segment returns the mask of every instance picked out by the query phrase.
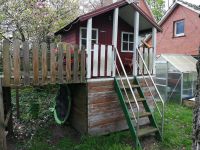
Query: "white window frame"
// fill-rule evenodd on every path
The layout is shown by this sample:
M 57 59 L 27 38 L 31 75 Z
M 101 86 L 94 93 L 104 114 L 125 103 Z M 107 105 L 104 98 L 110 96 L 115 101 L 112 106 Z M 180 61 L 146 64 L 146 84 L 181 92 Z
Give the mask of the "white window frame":
M 180 37 L 185 35 L 185 21 L 183 20 L 177 20 L 179 21 L 175 21 L 174 24 L 174 36 L 176 37 Z M 181 23 L 179 22 L 183 22 L 184 28 L 184 32 L 179 34 L 177 34 L 176 30 L 177 32 L 177 23 Z
M 80 27 L 80 29 L 79 34 L 80 32 L 79 37 L 79 44 L 81 49 L 82 45 L 82 41 L 81 43 L 82 39 L 85 39 L 86 41 L 87 44 L 87 36 L 86 34 L 86 38 L 83 38 L 81 37 L 82 33 L 82 29 L 86 29 L 87 32 L 87 28 L 85 27 Z M 96 39 L 91 39 L 92 40 L 96 40 L 97 41 L 96 44 L 98 44 L 99 38 L 98 40 L 99 36 L 98 29 L 96 28 L 92 28 L 93 31 L 96 31 L 97 35 L 96 33 Z M 92 36 L 90 37 L 92 38 Z
M 134 48 L 134 34 L 133 32 L 121 32 L 121 52 L 125 52 L 123 53 L 129 52 L 129 53 L 134 51 L 130 51 L 129 46 L 129 44 L 132 43 Z M 123 43 L 126 42 L 128 43 L 128 50 L 123 50 Z M 124 34 L 128 34 L 128 41 L 123 41 L 123 36 Z M 132 41 L 130 42 L 129 37 L 129 35 L 133 35 L 133 43 Z

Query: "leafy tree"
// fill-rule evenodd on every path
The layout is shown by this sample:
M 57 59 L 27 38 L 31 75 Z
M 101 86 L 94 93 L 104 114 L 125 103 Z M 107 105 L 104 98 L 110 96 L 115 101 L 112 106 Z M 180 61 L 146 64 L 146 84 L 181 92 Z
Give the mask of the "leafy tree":
M 165 8 L 164 10 L 165 6 L 165 1 L 163 0 L 147 0 L 147 2 L 152 10 L 153 13 L 157 21 L 160 21 L 165 12 Z
M 86 13 L 97 9 L 104 6 L 104 2 L 105 0 L 86 0 L 84 1 L 80 1 L 80 3 L 82 10 L 81 8 L 82 12 L 81 13 L 85 14 Z M 107 0 L 108 1 L 110 0 Z
M 0 5 L 0 27 L 1 25 L 0 33 L 1 37 L 5 38 L 10 34 L 14 34 L 15 37 L 23 41 L 37 39 L 39 42 L 43 41 L 47 41 L 48 37 L 52 35 L 55 31 L 59 29 L 68 23 L 78 15 L 79 5 L 78 0 L 1 0 Z

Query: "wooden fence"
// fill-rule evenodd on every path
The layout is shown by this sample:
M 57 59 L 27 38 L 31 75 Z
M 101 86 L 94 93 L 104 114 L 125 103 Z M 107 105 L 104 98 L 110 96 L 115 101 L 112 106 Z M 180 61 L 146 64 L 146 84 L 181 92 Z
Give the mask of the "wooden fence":
M 85 73 L 86 75 L 85 66 L 85 61 L 86 57 L 85 50 L 79 50 L 78 46 L 74 46 L 66 43 L 61 42 L 57 44 L 55 43 L 48 44 L 43 42 L 40 46 L 37 42 L 31 42 L 33 43 L 28 42 L 20 43 L 20 41 L 16 40 L 11 44 L 8 40 L 4 40 L 2 46 L 2 53 L 0 53 L 3 64 L 3 72 L 1 78 L 3 78 L 3 86 L 7 87 L 14 86 L 22 86 L 37 85 L 54 84 L 59 83 L 57 84 L 76 83 L 85 83 Z

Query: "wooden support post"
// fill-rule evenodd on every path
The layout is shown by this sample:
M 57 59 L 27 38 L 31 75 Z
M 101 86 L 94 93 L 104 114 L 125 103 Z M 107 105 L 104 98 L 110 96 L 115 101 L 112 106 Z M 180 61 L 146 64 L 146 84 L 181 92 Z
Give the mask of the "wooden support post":
M 19 106 L 20 108 L 19 101 L 19 87 L 16 87 L 16 107 L 17 119 L 20 119 L 20 113 Z
M 4 75 L 3 81 L 3 85 L 6 86 L 10 86 L 10 79 L 11 73 L 10 58 L 10 44 L 8 40 L 4 40 L 3 43 L 3 54 L 2 52 L 3 56 L 3 77 Z
M 137 74 L 137 65 L 136 60 L 137 62 L 136 58 L 137 59 L 136 57 L 137 53 L 137 49 L 139 45 L 139 13 L 140 12 L 136 11 L 134 13 L 134 43 L 133 58 L 133 75 L 136 76 Z
M 29 64 L 30 66 L 29 59 L 30 59 L 29 56 L 29 44 L 27 41 L 23 43 L 23 62 L 24 76 L 24 82 L 23 80 L 24 84 L 25 85 L 29 85 L 30 83 L 30 68 Z
M 63 50 L 64 46 L 63 48 L 63 43 L 59 43 L 58 46 L 58 76 L 59 84 L 63 84 L 64 80 L 63 79 Z
M 46 43 L 42 43 L 41 45 L 42 57 L 42 62 L 41 60 L 42 64 L 42 80 L 43 84 L 46 84 L 47 82 L 47 77 L 48 73 L 47 66 L 47 44 Z
M 2 87 L 3 92 L 4 112 L 5 116 L 6 116 L 10 113 L 9 117 L 8 115 L 9 119 L 4 117 L 4 119 L 9 120 L 7 121 L 8 123 L 6 125 L 6 130 L 8 131 L 8 135 L 6 136 L 12 136 L 13 134 L 13 125 L 12 114 L 12 110 L 11 95 L 11 88 L 9 87 Z
M 92 18 L 90 18 L 89 20 L 88 18 L 87 25 L 87 48 L 86 46 L 87 52 L 87 78 L 91 78 L 91 57 L 92 43 L 92 39 L 91 41 L 92 37 Z
M 113 28 L 112 41 L 112 45 L 115 47 L 113 48 L 117 48 L 117 44 L 118 34 L 118 20 L 119 12 L 119 8 L 117 8 L 114 10 L 113 17 Z M 113 69 L 112 76 L 115 77 L 116 71 L 114 63 L 113 64 Z M 114 52 L 113 57 L 113 61 L 115 61 L 116 57 Z
M 153 53 L 153 74 L 157 73 L 154 71 L 156 71 L 155 67 L 156 53 L 156 47 L 157 41 L 156 40 L 157 34 L 157 30 L 154 26 L 152 29 L 152 39 Z
M 4 106 L 3 97 L 2 84 L 0 79 L 0 150 L 7 150 L 6 138 L 5 131 L 5 125 L 4 120 L 5 122 L 4 115 Z

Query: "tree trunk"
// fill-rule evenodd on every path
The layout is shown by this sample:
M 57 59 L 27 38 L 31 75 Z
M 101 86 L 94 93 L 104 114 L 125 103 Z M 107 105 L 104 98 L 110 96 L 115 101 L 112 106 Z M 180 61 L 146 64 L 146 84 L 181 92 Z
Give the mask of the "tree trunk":
M 196 67 L 197 65 L 197 74 L 198 72 L 197 83 L 196 93 L 195 102 L 195 106 L 193 114 L 194 118 L 193 116 L 193 141 L 192 150 L 200 150 L 200 47 L 199 49 L 199 56 L 198 61 Z

